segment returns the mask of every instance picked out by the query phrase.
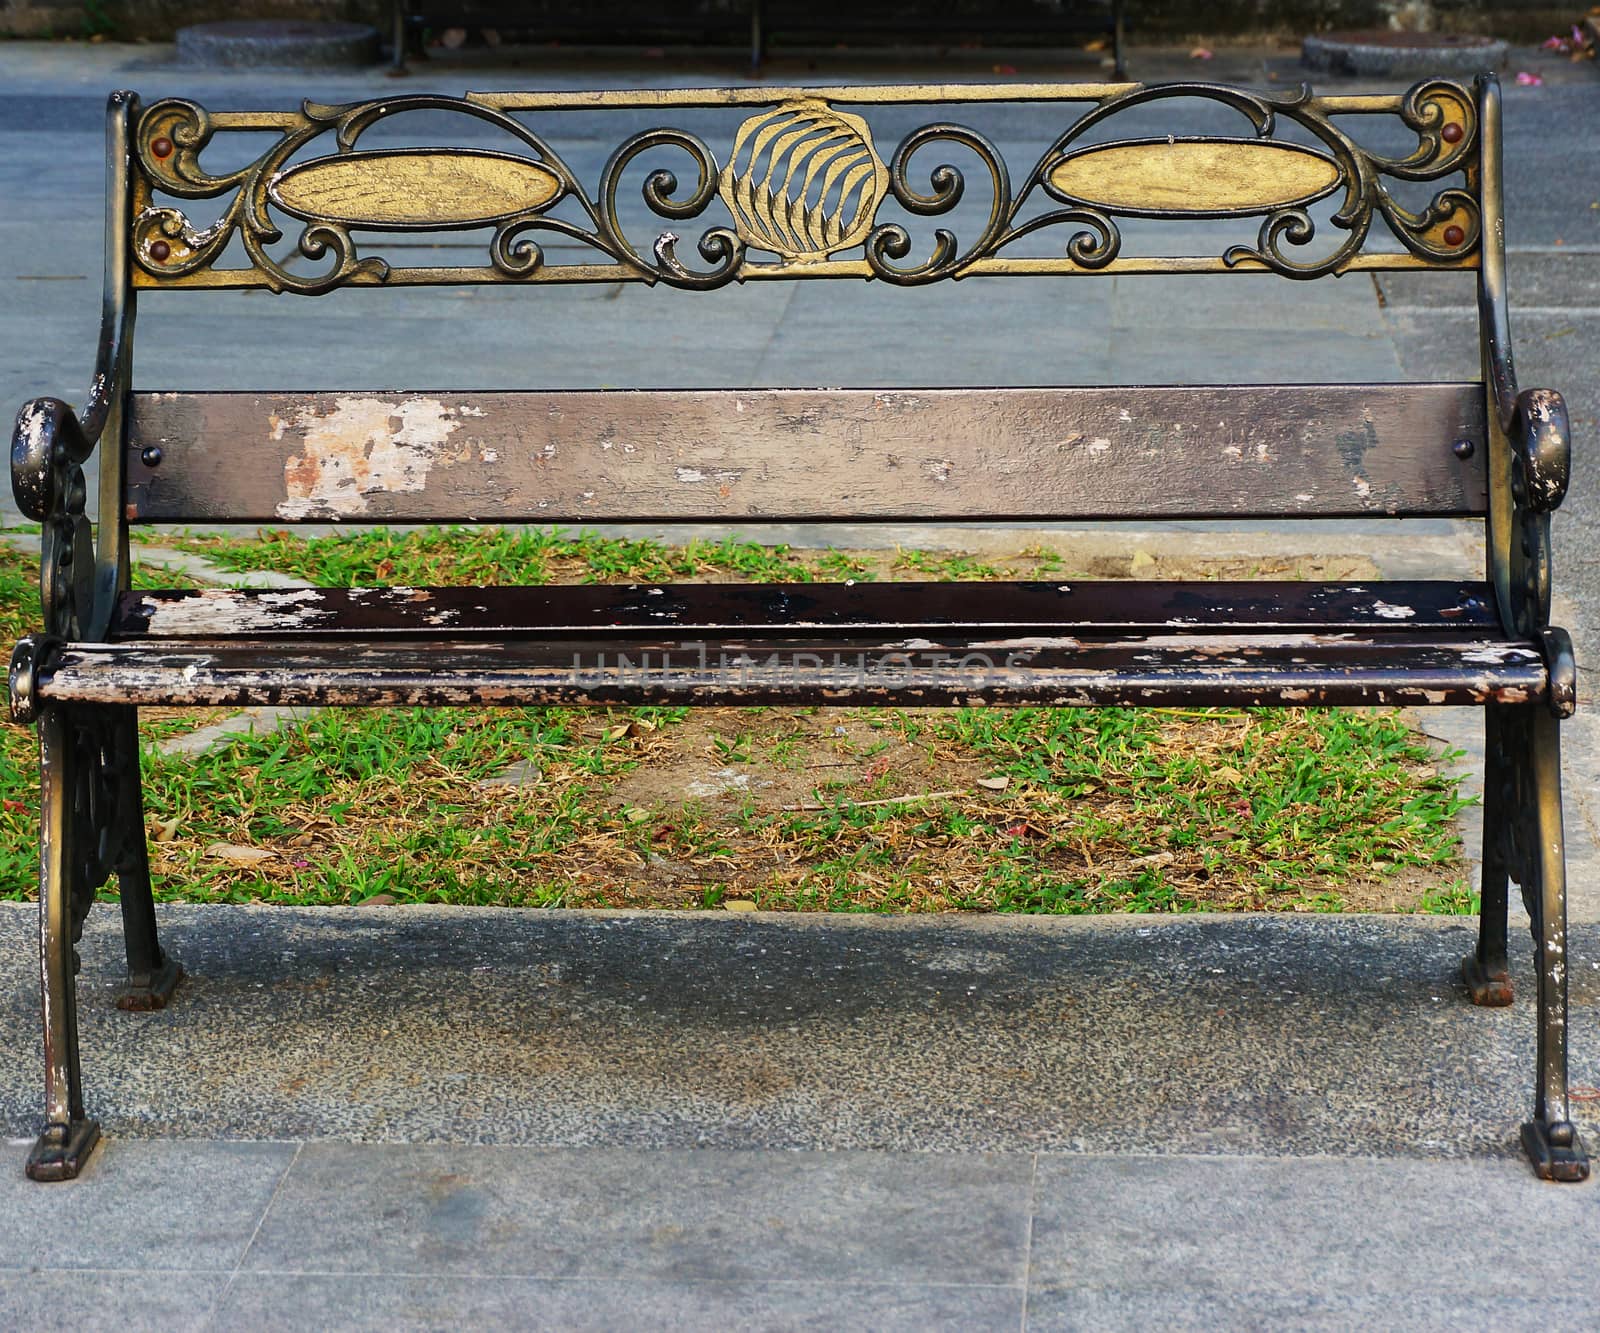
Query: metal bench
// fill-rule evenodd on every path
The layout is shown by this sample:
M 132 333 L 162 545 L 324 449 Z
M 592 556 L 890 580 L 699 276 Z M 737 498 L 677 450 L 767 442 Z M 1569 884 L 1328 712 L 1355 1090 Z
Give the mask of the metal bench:
M 1538 1038 L 1534 1111 L 1522 1140 L 1540 1176 L 1580 1180 L 1588 1165 L 1568 1113 L 1564 879 L 1557 723 L 1575 707 L 1575 665 L 1568 635 L 1550 625 L 1549 518 L 1568 485 L 1567 422 L 1557 393 L 1517 389 L 1507 322 L 1498 84 L 1431 81 L 1392 97 L 1121 84 L 687 90 L 401 97 L 291 112 L 208 114 L 192 103 L 115 94 L 109 108 L 108 262 L 99 370 L 81 412 L 50 398 L 23 407 L 13 442 L 13 485 L 22 510 L 42 523 L 43 632 L 17 646 L 10 674 L 13 719 L 39 725 L 42 749 L 42 942 L 48 1114 L 27 1168 L 37 1180 L 73 1177 L 98 1138 L 81 1096 L 74 949 L 97 886 L 118 874 L 130 974 L 124 1008 L 165 1006 L 183 974 L 158 944 L 143 832 L 135 710 L 144 705 L 501 705 L 631 703 L 1469 706 L 1487 710 L 1488 765 L 1480 941 L 1463 974 L 1475 1004 L 1508 1004 L 1507 876 L 1521 885 L 1536 939 Z M 1466 383 L 842 390 L 161 393 L 135 388 L 132 349 L 135 296 L 251 288 L 314 295 L 340 288 L 483 284 L 526 287 L 530 311 L 547 283 L 649 283 L 693 293 L 737 281 L 871 279 L 882 291 L 971 276 L 1037 277 L 1069 304 L 1076 280 L 1110 275 L 1258 273 L 1303 280 L 1378 270 L 1476 272 L 1484 378 Z M 130 592 L 129 526 L 197 522 L 511 522 L 1148 519 L 1486 516 L 1482 581 L 1037 583 Z M 561 153 L 566 117 L 610 109 L 668 124 L 715 122 L 719 139 L 676 127 L 632 131 L 586 183 Z M 1024 102 L 1054 126 L 1014 169 L 973 122 L 1000 114 Z M 385 238 L 455 231 L 474 247 L 466 267 L 406 267 Z M 208 146 L 228 138 L 266 146 L 244 165 L 209 174 Z M 412 118 L 457 136 L 442 146 L 380 135 Z M 99 523 L 91 535 L 83 468 L 99 447 Z M 1357 137 L 1370 128 L 1405 142 L 1385 156 Z M 1127 240 L 1154 219 L 1153 254 Z M 1232 129 L 1179 137 L 1192 118 Z M 700 232 L 688 245 L 660 221 Z M 1174 235 L 1202 242 L 1174 256 Z

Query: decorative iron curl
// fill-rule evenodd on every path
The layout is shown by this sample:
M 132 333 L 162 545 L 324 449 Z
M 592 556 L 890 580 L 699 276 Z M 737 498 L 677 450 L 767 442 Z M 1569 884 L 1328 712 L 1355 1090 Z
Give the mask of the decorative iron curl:
M 912 251 L 909 231 L 901 223 L 881 223 L 869 232 L 863 245 L 866 262 L 876 277 L 901 286 L 919 285 L 949 277 L 959 278 L 972 262 L 996 251 L 1012 211 L 1012 194 L 1008 170 L 998 150 L 985 136 L 972 129 L 951 123 L 935 123 L 915 130 L 901 141 L 888 165 L 890 191 L 901 207 L 918 216 L 937 216 L 953 210 L 965 194 L 965 179 L 958 166 L 944 162 L 929 172 L 930 191 L 925 193 L 910 182 L 911 158 L 928 143 L 956 144 L 973 152 L 990 175 L 992 193 L 988 220 L 978 238 L 962 251 L 953 232 L 943 227 L 935 231 L 933 253 L 920 264 L 902 267 L 892 261 L 903 259 Z
M 698 240 L 696 250 L 711 267 L 704 271 L 689 270 L 677 257 L 678 234 L 667 230 L 657 236 L 649 259 L 639 252 L 627 236 L 616 211 L 622 175 L 640 153 L 667 147 L 687 153 L 697 173 L 694 186 L 685 197 L 676 197 L 680 183 L 676 173 L 661 167 L 649 173 L 640 188 L 645 203 L 656 215 L 678 221 L 697 218 L 718 194 L 719 168 L 711 149 L 697 135 L 671 128 L 645 131 L 631 137 L 615 150 L 602 171 L 595 208 L 598 233 L 592 242 L 620 261 L 636 269 L 648 284 L 660 280 L 677 287 L 704 290 L 719 287 L 737 278 L 745 255 L 745 242 L 726 226 L 709 228 Z

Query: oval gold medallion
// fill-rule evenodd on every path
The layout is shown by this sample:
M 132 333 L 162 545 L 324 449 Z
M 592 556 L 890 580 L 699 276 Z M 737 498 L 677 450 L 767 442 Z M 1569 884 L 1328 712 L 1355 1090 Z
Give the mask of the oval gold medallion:
M 1049 181 L 1055 192 L 1073 202 L 1125 214 L 1149 216 L 1247 216 L 1307 204 L 1335 190 L 1343 176 L 1337 161 L 1319 152 L 1299 145 L 1257 140 L 1162 138 L 1094 146 L 1065 157 L 1050 170 Z
M 320 158 L 291 167 L 274 177 L 266 192 L 285 211 L 306 221 L 333 223 L 352 228 L 419 230 L 487 226 L 549 205 L 562 193 L 559 179 L 549 168 L 524 158 L 489 151 L 454 149 L 368 150 Z

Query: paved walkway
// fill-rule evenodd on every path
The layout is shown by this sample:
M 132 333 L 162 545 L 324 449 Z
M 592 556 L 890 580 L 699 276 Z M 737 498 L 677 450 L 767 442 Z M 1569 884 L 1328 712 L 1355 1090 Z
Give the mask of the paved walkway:
M 169 908 L 167 934 L 193 974 L 173 1011 L 129 1017 L 108 1008 L 118 947 L 112 911 L 95 911 L 84 946 L 88 1093 L 110 1140 L 82 1181 L 40 1189 L 0 1170 L 0 1325 L 71 1319 L 89 1327 L 456 1327 L 472 1319 L 528 1326 L 1210 1326 L 1563 1327 L 1593 1319 L 1600 1193 L 1538 1185 L 1516 1154 L 1533 1060 L 1527 935 L 1515 934 L 1521 998 L 1511 1011 L 1471 1011 L 1451 975 L 1471 936 L 1460 921 L 1241 917 L 1187 921 L 846 921 Z M 1213 378 L 1245 353 L 1286 380 L 1475 375 L 1470 283 L 1353 278 L 1289 290 L 1269 279 L 1107 281 L 997 295 L 980 280 L 905 294 L 837 284 L 761 285 L 697 298 L 625 288 L 527 292 L 383 293 L 384 341 L 375 344 L 371 292 L 316 303 L 256 294 L 143 302 L 139 381 L 163 388 L 310 384 L 1009 383 Z M 111 86 L 238 106 L 389 95 L 397 86 L 375 73 L 329 79 L 174 70 L 162 49 L 0 44 L 0 400 L 83 392 L 98 312 L 101 106 Z M 1600 98 L 1595 71 L 1549 60 L 1542 89 L 1506 88 L 1511 276 L 1521 377 L 1566 391 L 1579 438 L 1572 495 L 1557 521 L 1557 583 L 1585 665 L 1600 637 L 1596 429 L 1600 242 L 1600 146 L 1579 134 Z M 1566 730 L 1574 886 L 1574 1080 L 1600 1085 L 1599 733 L 1592 709 Z M 0 907 L 0 1133 L 32 1135 L 39 1059 L 28 907 Z M 637 83 L 640 70 L 572 65 L 549 71 L 433 68 L 404 89 Z M 1288 54 L 1228 51 L 1203 69 L 1172 52 L 1135 54 L 1140 77 L 1294 82 Z M 1361 525 L 1208 535 L 1263 552 L 1375 540 Z M 1391 572 L 1466 544 L 1470 529 L 1419 523 L 1378 551 Z M 880 533 L 890 542 L 1014 545 L 1019 534 L 966 529 Z M 1093 541 L 1183 546 L 1192 529 L 1099 531 Z M 721 83 L 730 72 L 655 65 L 641 77 Z M 860 67 L 773 73 L 802 82 L 877 76 Z M 1452 714 L 1427 718 L 1470 752 L 1474 733 Z M 575 153 L 591 175 L 609 146 L 597 139 Z M 1600 1149 L 1594 1101 L 1582 1102 L 1590 1148 Z M 464 316 L 439 337 L 438 301 Z
M 863 918 L 542 912 L 424 908 L 311 910 L 208 907 L 164 909 L 165 938 L 193 972 L 176 1007 L 154 1015 L 112 1010 L 121 944 L 111 910 L 90 917 L 82 985 L 89 1093 L 111 1139 L 79 1182 L 43 1188 L 0 1172 L 0 1320 L 18 1328 L 49 1318 L 156 1328 L 460 1327 L 476 1321 L 534 1327 L 1020 1327 L 1185 1327 L 1577 1327 L 1600 1299 L 1600 1190 L 1537 1183 L 1515 1146 L 1528 1095 L 1532 1005 L 1480 1012 L 1464 1002 L 1453 969 L 1473 937 L 1464 922 L 1228 916 L 1171 921 Z M 0 1134 L 27 1135 L 37 1115 L 32 995 L 0 999 Z M 1574 1028 L 1593 1034 L 1600 1011 L 1600 927 L 1582 927 L 1572 938 Z M 31 963 L 32 912 L 0 908 L 0 967 L 19 976 Z M 1585 1041 L 1574 1064 L 1579 1082 L 1600 1083 L 1600 1050 Z M 1525 935 L 1513 944 L 1523 998 L 1532 984 Z M 1588 1141 L 1600 1144 L 1599 1102 L 1582 1102 Z

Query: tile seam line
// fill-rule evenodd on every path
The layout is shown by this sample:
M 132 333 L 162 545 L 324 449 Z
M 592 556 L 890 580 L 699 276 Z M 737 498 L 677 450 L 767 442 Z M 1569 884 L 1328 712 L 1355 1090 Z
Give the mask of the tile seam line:
M 305 1146 L 304 1140 L 296 1142 L 294 1151 L 284 1167 L 245 1244 L 238 1256 L 232 1270 L 212 1304 L 205 1318 L 204 1326 L 214 1326 L 232 1291 L 243 1268 L 245 1260 L 253 1247 Z
M 1029 1294 L 1032 1288 L 1031 1255 L 1037 1211 L 1037 1192 L 1039 1169 L 1039 1151 L 1032 1153 L 1032 1164 L 1030 1176 L 1022 1273 L 1022 1296 L 1019 1327 L 1021 1333 L 1027 1333 L 1029 1309 Z
M 1080 1151 L 1068 1148 L 925 1147 L 815 1146 L 703 1146 L 688 1144 L 645 1146 L 625 1144 L 570 1144 L 397 1140 L 371 1141 L 321 1137 L 298 1142 L 299 1148 L 374 1151 L 447 1151 L 468 1142 L 475 1152 L 519 1152 L 544 1156 L 596 1153 L 665 1154 L 723 1156 L 770 1154 L 789 1160 L 806 1157 L 828 1158 L 849 1155 L 869 1157 L 993 1158 L 1007 1161 L 1031 1157 L 1037 1160 L 1071 1162 L 1166 1162 L 1170 1161 L 1223 1162 L 1372 1164 L 1411 1162 L 1421 1164 L 1486 1166 L 1523 1160 L 1509 1130 L 1504 1152 L 1420 1153 L 1349 1153 L 1327 1152 L 1283 1154 L 1241 1152 Z M 172 1140 L 153 1138 L 140 1142 L 262 1143 L 285 1142 L 280 1140 L 236 1139 Z M 1453 918 L 1438 930 L 1464 929 L 1464 918 Z
M 915 1288 L 960 1291 L 1021 1292 L 1024 1287 L 1014 1282 L 927 1280 L 914 1277 L 875 1279 L 782 1278 L 751 1275 L 728 1277 L 688 1277 L 650 1273 L 619 1276 L 592 1274 L 555 1274 L 532 1272 L 431 1269 L 300 1269 L 248 1268 L 229 1276 L 251 1278 L 298 1278 L 483 1281 L 626 1285 L 665 1284 L 707 1287 L 718 1286 L 762 1285 L 777 1287 L 821 1287 L 838 1290 Z M 135 1275 L 156 1270 L 31 1270 L 116 1275 Z M 215 1276 L 227 1270 L 158 1270 L 165 1274 Z

